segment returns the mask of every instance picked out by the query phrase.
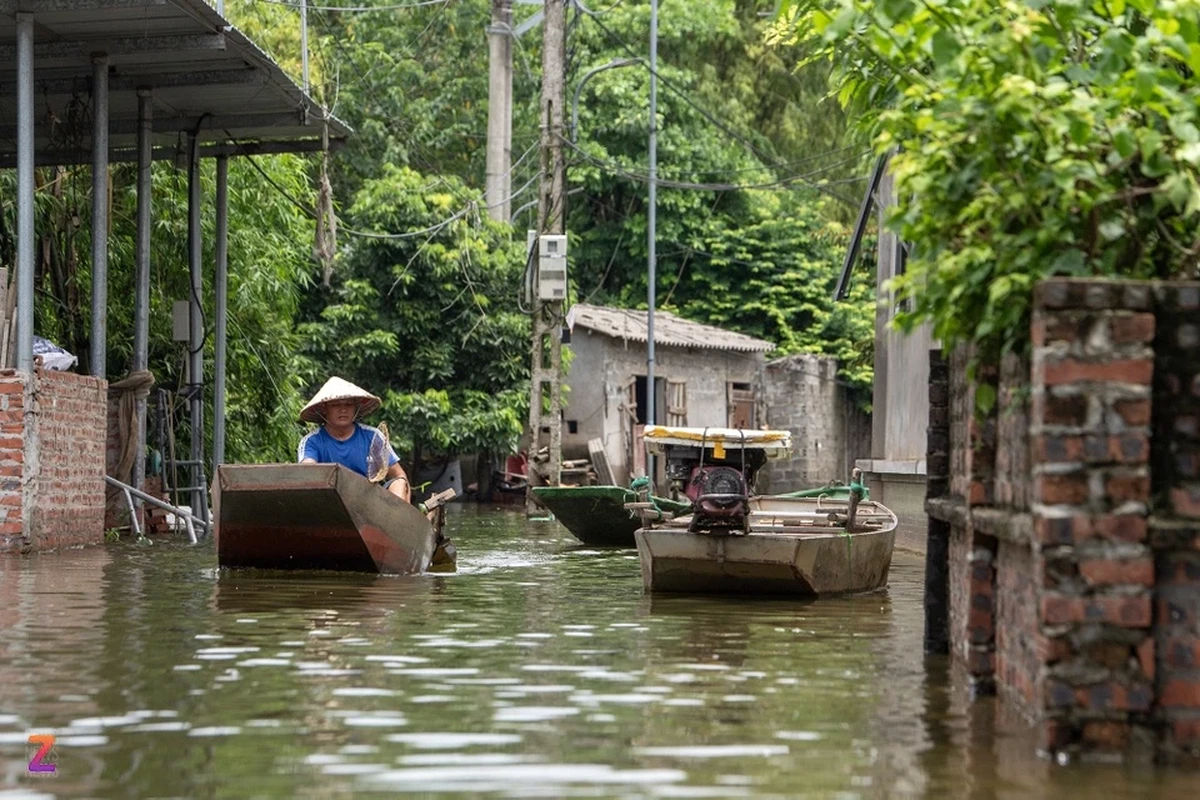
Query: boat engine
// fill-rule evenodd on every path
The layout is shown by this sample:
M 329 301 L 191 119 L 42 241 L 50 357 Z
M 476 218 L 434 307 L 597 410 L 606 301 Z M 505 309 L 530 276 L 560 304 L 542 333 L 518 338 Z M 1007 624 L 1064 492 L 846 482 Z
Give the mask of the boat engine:
M 761 450 L 746 450 L 729 447 L 671 445 L 666 450 L 666 473 L 675 497 L 685 496 L 692 504 L 691 531 L 749 531 L 749 494 L 755 475 L 765 462 L 765 457 Z
M 685 492 L 693 505 L 693 530 L 720 528 L 745 528 L 748 515 L 748 488 L 745 479 L 739 470 L 731 466 L 695 466 Z

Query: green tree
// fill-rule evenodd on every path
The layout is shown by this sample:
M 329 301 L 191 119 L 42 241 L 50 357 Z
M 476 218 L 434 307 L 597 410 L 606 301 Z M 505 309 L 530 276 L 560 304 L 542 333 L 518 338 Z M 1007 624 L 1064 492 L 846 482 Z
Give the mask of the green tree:
M 888 224 L 912 246 L 906 276 L 896 281 L 899 294 L 914 301 L 913 311 L 897 319 L 906 328 L 928 319 L 945 345 L 973 341 L 984 359 L 1027 347 L 1032 286 L 1051 275 L 1157 277 L 1196 274 L 1200 243 L 1200 4 L 1194 0 L 1040 0 L 1034 3 L 982 0 L 808 0 L 786 3 L 776 37 L 832 61 L 842 102 L 859 112 L 878 152 L 895 152 L 891 162 L 899 200 Z
M 514 448 L 527 402 L 520 387 L 528 378 L 528 320 L 517 308 L 514 287 L 519 286 L 524 265 L 523 246 L 514 246 L 506 226 L 493 223 L 480 211 L 481 199 L 454 177 L 429 178 L 409 168 L 385 164 L 379 177 L 365 182 L 348 214 L 369 231 L 404 231 L 399 235 L 357 238 L 317 319 L 302 326 L 311 362 L 372 389 L 385 398 L 384 416 L 397 422 L 397 447 L 410 453 L 413 463 L 424 453 L 501 452 Z

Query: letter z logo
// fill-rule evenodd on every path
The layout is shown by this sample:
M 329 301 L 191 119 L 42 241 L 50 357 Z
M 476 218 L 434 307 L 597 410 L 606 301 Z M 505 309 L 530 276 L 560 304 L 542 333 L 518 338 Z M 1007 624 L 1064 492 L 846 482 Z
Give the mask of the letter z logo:
M 29 762 L 28 769 L 29 773 L 53 773 L 57 770 L 55 764 L 42 761 L 50 754 L 55 742 L 55 735 L 42 734 L 44 735 L 29 735 L 28 743 L 41 745 L 39 749 Z

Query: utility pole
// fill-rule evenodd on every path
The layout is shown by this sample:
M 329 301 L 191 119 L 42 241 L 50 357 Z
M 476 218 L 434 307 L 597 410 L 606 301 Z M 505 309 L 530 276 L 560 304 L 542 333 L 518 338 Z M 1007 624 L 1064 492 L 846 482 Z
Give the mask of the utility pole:
M 492 19 L 487 31 L 489 42 L 489 87 L 486 180 L 486 202 L 489 216 L 494 220 L 508 222 L 511 218 L 511 140 L 512 118 L 512 0 L 492 0 Z
M 546 0 L 544 5 L 539 200 L 538 211 L 538 235 L 565 233 L 566 171 L 563 149 L 563 132 L 565 93 L 565 50 L 566 0 Z M 563 300 L 540 300 L 535 292 L 532 322 L 529 483 L 536 486 L 540 479 L 533 467 L 533 462 L 541 447 L 543 426 L 549 426 L 549 485 L 559 485 L 561 476 L 562 412 L 561 401 L 562 328 L 565 322 Z M 526 506 L 528 514 L 537 513 L 530 494 Z M 543 401 L 549 391 L 549 414 L 543 413 Z
M 650 73 L 649 96 L 649 128 L 648 151 L 649 180 L 648 185 L 648 250 L 647 383 L 646 392 L 647 402 L 646 425 L 656 424 L 656 396 L 655 373 L 656 359 L 655 336 L 656 274 L 657 146 L 657 80 L 658 0 L 651 0 L 649 59 Z M 646 457 L 647 474 L 653 489 L 655 479 L 654 457 L 647 452 Z

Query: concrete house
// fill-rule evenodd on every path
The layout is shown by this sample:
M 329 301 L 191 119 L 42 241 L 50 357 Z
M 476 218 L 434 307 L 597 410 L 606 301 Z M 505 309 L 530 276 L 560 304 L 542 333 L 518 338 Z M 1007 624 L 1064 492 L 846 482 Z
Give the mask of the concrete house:
M 895 204 L 893 181 L 884 156 L 876 164 L 836 292 L 837 300 L 844 296 L 870 212 L 877 207 L 879 216 L 876 279 L 876 307 L 871 449 L 870 458 L 859 458 L 856 465 L 863 470 L 872 498 L 890 507 L 899 516 L 896 545 L 924 552 L 927 534 L 925 513 L 927 432 L 929 411 L 929 352 L 936 347 L 928 323 L 907 334 L 891 326 L 902 306 L 887 285 L 891 279 L 904 273 L 907 251 L 904 244 L 883 226 L 885 211 Z
M 567 316 L 572 357 L 566 382 L 569 387 L 564 410 L 563 458 L 587 458 L 589 440 L 600 439 L 616 482 L 627 485 L 631 475 L 645 474 L 642 432 L 646 423 L 647 387 L 647 312 L 576 303 Z M 765 354 L 775 346 L 769 342 L 691 321 L 658 310 L 655 315 L 655 417 L 661 425 L 759 428 L 766 422 Z

